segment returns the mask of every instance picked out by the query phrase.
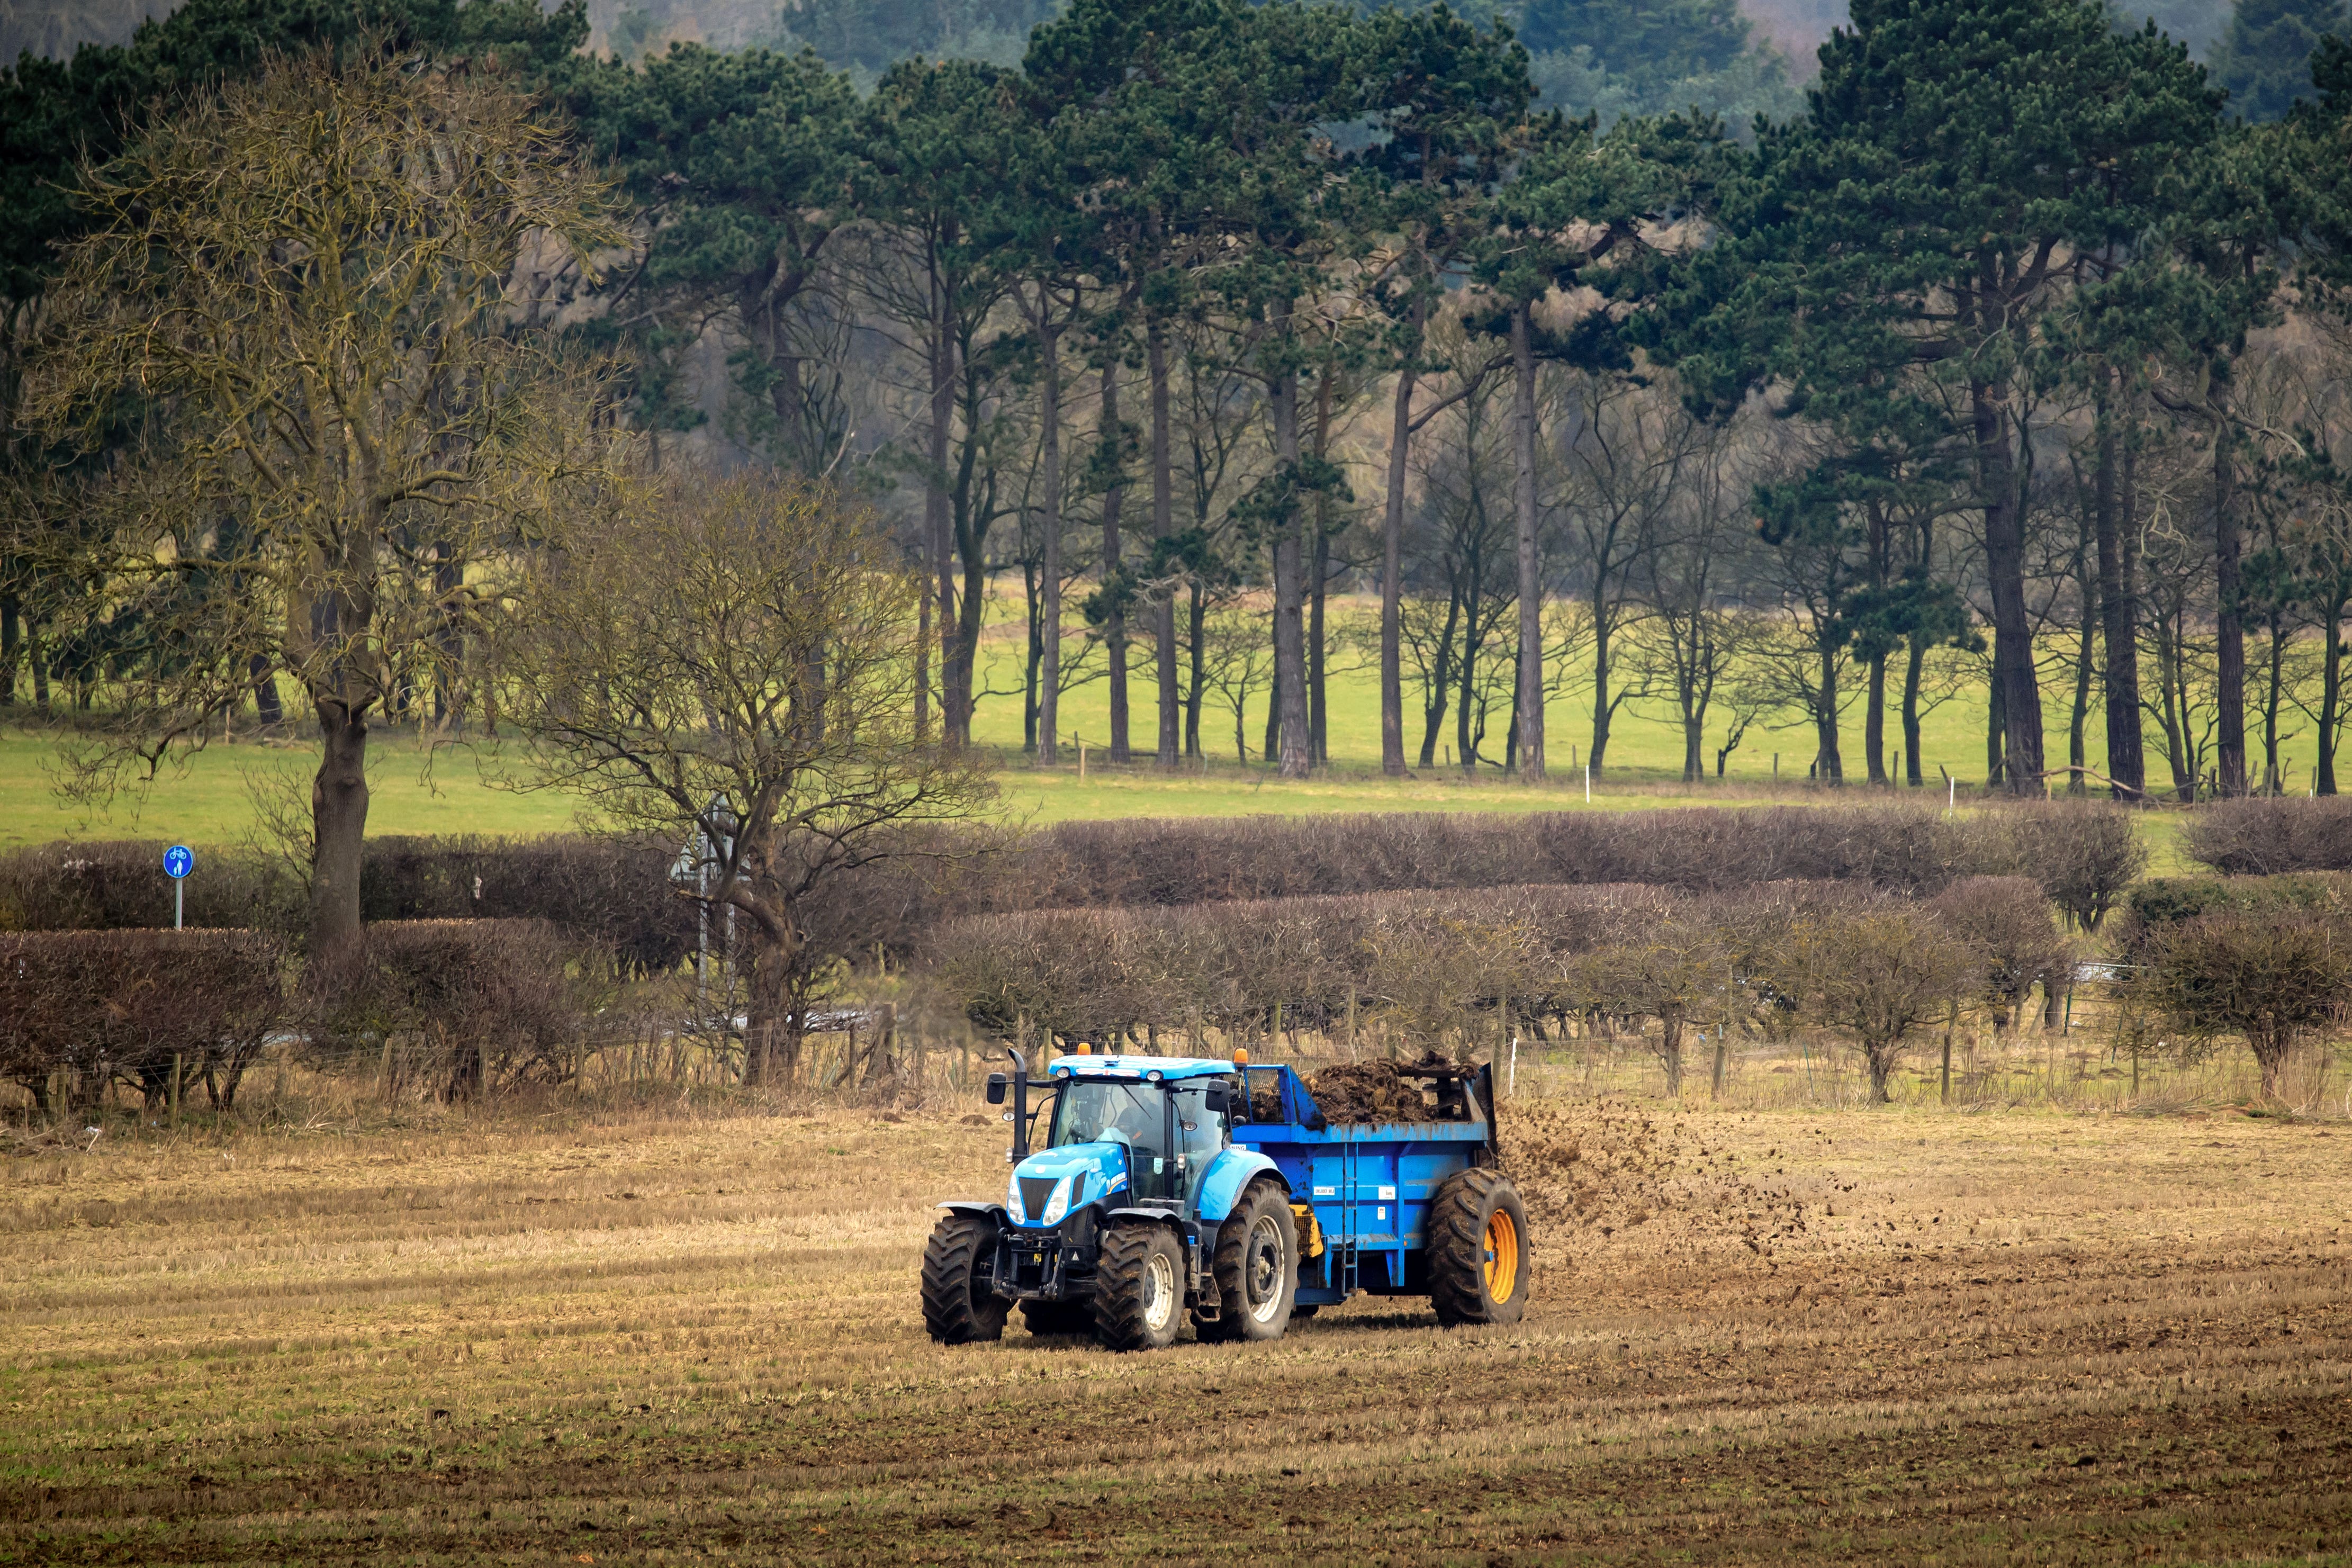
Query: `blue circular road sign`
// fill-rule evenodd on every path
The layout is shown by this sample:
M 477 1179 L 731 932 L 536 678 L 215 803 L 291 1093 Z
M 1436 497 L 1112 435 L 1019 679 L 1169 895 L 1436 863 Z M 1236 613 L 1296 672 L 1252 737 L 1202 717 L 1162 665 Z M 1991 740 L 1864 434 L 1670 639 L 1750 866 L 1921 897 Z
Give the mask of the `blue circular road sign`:
M 193 869 L 194 858 L 191 850 L 184 846 L 175 845 L 167 849 L 163 857 L 163 867 L 169 876 L 176 879 L 187 877 Z

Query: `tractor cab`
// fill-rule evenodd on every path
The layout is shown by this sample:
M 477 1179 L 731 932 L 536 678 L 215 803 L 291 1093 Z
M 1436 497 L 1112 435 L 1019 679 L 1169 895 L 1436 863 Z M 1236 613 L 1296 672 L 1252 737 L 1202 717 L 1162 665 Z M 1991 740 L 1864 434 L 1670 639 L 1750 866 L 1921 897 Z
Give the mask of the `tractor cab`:
M 1212 1256 L 1218 1230 L 1254 1178 L 1266 1191 L 1252 1199 L 1286 1205 L 1288 1194 L 1265 1155 L 1234 1145 L 1230 1127 L 1240 1100 L 1241 1074 L 1234 1063 L 1212 1059 L 1079 1055 L 1058 1058 L 1032 1079 L 1015 1052 L 1015 1072 L 991 1075 L 987 1095 L 1012 1124 L 1011 1171 L 1003 1204 L 948 1205 L 969 1215 L 969 1273 L 975 1288 L 984 1279 L 990 1300 L 967 1298 L 982 1318 L 1018 1303 L 1032 1326 L 1048 1331 L 1098 1331 L 1097 1316 L 1121 1294 L 1106 1277 L 1105 1246 L 1110 1242 L 1112 1274 L 1124 1269 L 1121 1249 L 1149 1232 L 1157 1247 L 1139 1279 L 1124 1277 L 1126 1293 L 1150 1298 L 1140 1313 L 1146 1339 L 1171 1337 L 1188 1307 L 1197 1321 L 1214 1324 L 1223 1308 Z

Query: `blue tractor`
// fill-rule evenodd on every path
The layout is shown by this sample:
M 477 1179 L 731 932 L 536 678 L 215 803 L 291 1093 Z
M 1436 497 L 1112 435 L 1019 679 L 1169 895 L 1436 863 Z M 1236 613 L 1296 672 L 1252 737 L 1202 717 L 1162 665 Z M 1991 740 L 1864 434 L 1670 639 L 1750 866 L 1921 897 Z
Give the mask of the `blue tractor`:
M 1091 1333 L 1111 1350 L 1159 1349 L 1174 1342 L 1188 1313 L 1204 1342 L 1278 1339 L 1292 1321 L 1359 1293 L 1428 1297 L 1443 1324 L 1513 1323 L 1522 1316 L 1530 1276 L 1527 1217 L 1517 1193 L 1499 1168 L 1490 1068 L 1429 1065 L 1397 1069 L 1420 1080 L 1433 1120 L 1350 1126 L 1328 1122 L 1292 1068 L 1211 1059 L 1084 1054 L 1060 1057 L 1036 1079 L 1015 1050 L 1011 1073 L 990 1076 L 989 1103 L 1010 1106 L 1012 1173 L 1003 1202 L 948 1201 L 926 1248 L 920 1288 L 928 1332 L 945 1344 L 997 1340 L 1016 1303 L 1033 1333 Z

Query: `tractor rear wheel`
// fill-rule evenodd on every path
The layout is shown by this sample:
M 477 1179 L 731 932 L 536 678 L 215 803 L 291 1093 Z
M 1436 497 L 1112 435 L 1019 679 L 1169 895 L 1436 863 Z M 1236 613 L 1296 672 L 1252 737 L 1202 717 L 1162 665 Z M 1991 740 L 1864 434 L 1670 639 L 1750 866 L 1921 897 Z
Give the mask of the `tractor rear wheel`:
M 1024 1324 L 1030 1333 L 1038 1336 L 1060 1336 L 1091 1334 L 1095 1327 L 1091 1303 L 1084 1300 L 1055 1301 L 1027 1300 L 1020 1303 Z
M 1106 1348 L 1121 1352 L 1165 1348 L 1174 1341 L 1183 1318 L 1184 1262 L 1175 1232 L 1162 1224 L 1118 1225 L 1101 1234 L 1093 1310 L 1096 1336 Z
M 1010 1304 L 993 1294 L 992 1280 L 997 1229 L 985 1216 L 950 1209 L 938 1220 L 925 1250 L 921 1277 L 921 1298 L 926 1328 L 932 1339 L 950 1345 L 1001 1339 Z
M 1297 1222 L 1282 1188 L 1265 1179 L 1249 1186 L 1220 1230 L 1212 1265 L 1222 1304 L 1216 1319 L 1197 1322 L 1201 1338 L 1213 1342 L 1269 1341 L 1282 1336 L 1296 1310 Z
M 1428 1268 L 1433 1306 L 1444 1326 L 1517 1323 L 1523 1316 L 1531 1274 L 1528 1224 L 1523 1205 L 1509 1178 L 1489 1167 L 1472 1167 L 1447 1178 L 1433 1195 L 1428 1217 Z

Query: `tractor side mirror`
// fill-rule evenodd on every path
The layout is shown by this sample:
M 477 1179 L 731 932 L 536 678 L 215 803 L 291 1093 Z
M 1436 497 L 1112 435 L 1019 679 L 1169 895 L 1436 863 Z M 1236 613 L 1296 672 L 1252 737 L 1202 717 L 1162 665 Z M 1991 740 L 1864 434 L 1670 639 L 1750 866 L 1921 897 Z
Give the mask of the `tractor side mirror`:
M 1217 1083 L 1207 1087 L 1204 1092 L 1204 1108 L 1209 1115 L 1223 1115 L 1228 1113 L 1230 1107 L 1230 1092 L 1227 1085 Z
M 1006 1100 L 1008 1080 L 1006 1075 L 1002 1073 L 992 1073 L 987 1077 L 985 1092 L 987 1104 L 1001 1105 Z

